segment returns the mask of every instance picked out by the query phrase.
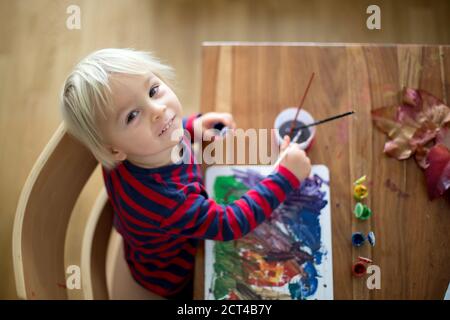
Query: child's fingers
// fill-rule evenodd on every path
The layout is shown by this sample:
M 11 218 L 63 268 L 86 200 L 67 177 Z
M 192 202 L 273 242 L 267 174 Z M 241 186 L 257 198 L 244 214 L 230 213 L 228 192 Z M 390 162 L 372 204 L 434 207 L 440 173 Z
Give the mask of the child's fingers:
M 290 137 L 287 135 L 285 135 L 281 146 L 281 151 L 283 151 L 289 146 L 290 142 Z
M 221 122 L 225 124 L 224 125 L 230 128 L 236 128 L 236 125 L 232 116 L 230 113 L 222 113 L 220 114 L 221 120 Z

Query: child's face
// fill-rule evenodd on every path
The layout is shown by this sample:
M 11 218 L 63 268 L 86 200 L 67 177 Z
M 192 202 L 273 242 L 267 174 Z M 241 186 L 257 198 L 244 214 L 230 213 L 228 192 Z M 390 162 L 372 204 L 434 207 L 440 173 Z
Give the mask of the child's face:
M 110 83 L 115 108 L 107 113 L 106 119 L 99 119 L 99 125 L 108 147 L 114 157 L 118 161 L 128 160 L 138 165 L 146 167 L 155 167 L 169 164 L 172 149 L 180 140 L 182 136 L 182 119 L 181 115 L 182 107 L 176 95 L 161 79 L 152 73 L 145 75 L 136 75 L 118 74 L 112 76 Z

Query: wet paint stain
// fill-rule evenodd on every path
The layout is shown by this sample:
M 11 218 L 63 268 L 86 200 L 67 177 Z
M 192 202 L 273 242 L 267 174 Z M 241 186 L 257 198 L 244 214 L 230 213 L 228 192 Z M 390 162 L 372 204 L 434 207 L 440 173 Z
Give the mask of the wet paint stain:
M 67 289 L 67 288 L 66 284 L 58 283 L 57 282 L 57 286 L 60 288 Z
M 401 190 L 397 185 L 388 178 L 385 182 L 385 187 L 386 187 L 391 191 L 398 194 L 396 195 L 400 198 L 402 198 L 406 199 L 410 197 L 410 194 Z

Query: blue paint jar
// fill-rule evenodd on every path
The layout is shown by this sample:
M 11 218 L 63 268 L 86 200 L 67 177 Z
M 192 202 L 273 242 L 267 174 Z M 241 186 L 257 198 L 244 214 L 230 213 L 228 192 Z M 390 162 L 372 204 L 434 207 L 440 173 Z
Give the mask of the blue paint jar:
M 365 240 L 365 235 L 360 232 L 356 232 L 352 234 L 352 244 L 356 247 L 358 247 L 364 244 Z
M 229 128 L 222 123 L 220 122 L 216 122 L 213 127 L 214 129 L 219 131 L 219 136 L 225 136 L 229 129 Z

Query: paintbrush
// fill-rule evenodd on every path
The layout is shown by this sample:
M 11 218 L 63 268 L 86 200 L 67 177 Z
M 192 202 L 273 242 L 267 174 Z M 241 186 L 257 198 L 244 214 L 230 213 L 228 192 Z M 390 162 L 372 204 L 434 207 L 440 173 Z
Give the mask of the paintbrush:
M 306 125 L 301 126 L 297 128 L 299 130 L 310 127 L 319 125 L 336 119 L 344 117 L 349 115 L 354 114 L 354 111 L 350 111 L 339 115 L 333 116 L 319 121 Z M 297 134 L 296 137 L 298 134 L 297 132 Z
M 287 153 L 289 148 L 293 143 L 297 143 L 297 142 L 301 135 L 302 129 L 307 128 L 318 125 L 334 120 L 347 116 L 354 114 L 354 111 L 350 111 L 342 114 L 323 119 L 313 123 L 299 127 L 297 133 L 292 140 L 289 145 L 280 155 L 277 161 L 275 162 L 274 167 L 276 168 L 280 163 Z
M 295 124 L 295 122 L 303 105 L 305 98 L 309 90 L 311 84 L 315 74 L 314 71 L 311 75 L 310 79 L 301 101 L 298 107 L 294 118 L 291 124 L 290 130 L 288 135 L 291 136 L 293 132 Z

